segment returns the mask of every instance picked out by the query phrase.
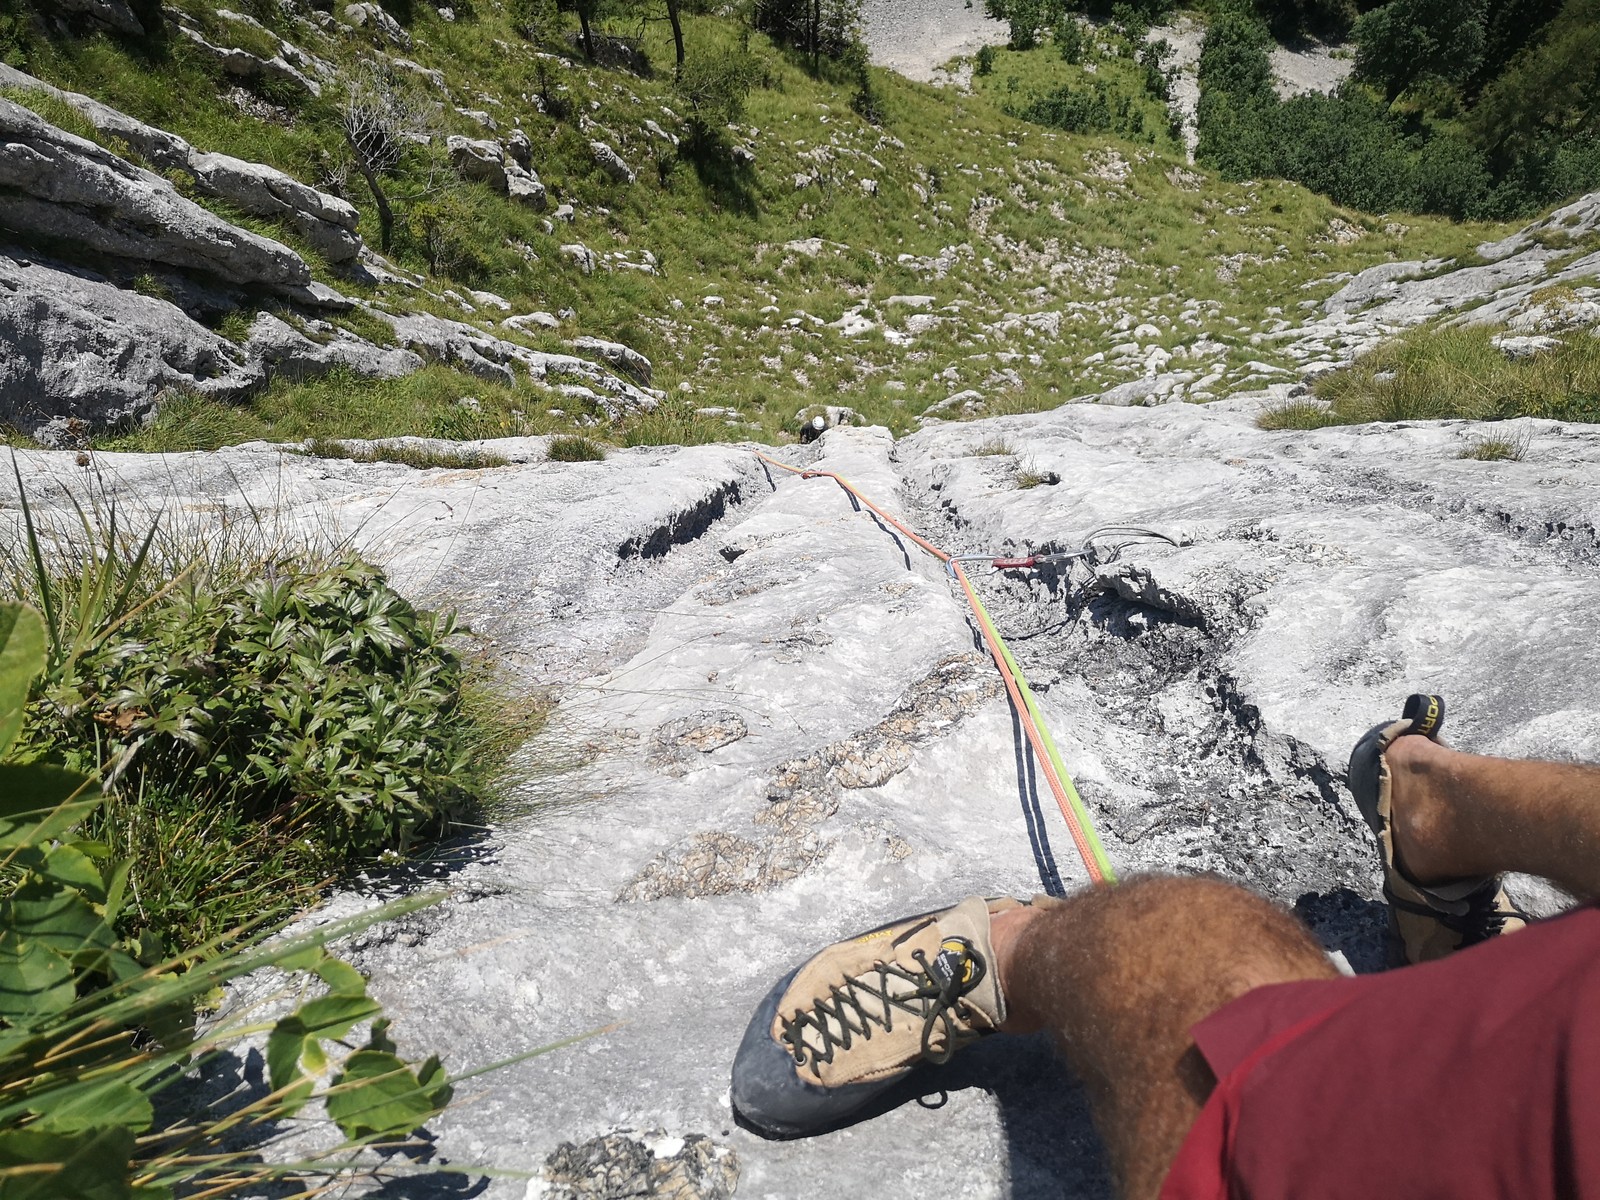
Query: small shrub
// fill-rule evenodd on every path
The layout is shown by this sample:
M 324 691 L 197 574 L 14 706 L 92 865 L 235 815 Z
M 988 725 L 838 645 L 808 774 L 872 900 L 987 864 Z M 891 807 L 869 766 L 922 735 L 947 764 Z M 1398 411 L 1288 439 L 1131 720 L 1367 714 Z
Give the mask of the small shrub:
M 1015 487 L 1020 490 L 1028 490 L 1041 485 L 1052 486 L 1059 484 L 1061 478 L 1056 472 L 1039 469 L 1032 459 L 1019 462 L 1013 480 Z
M 977 52 L 975 63 L 975 74 L 979 76 L 987 76 L 992 74 L 995 65 L 996 51 L 992 45 L 983 45 Z
M 546 449 L 547 459 L 551 461 L 572 462 L 602 461 L 606 457 L 604 447 L 591 439 L 578 435 L 562 435 L 551 438 Z
M 463 188 L 441 193 L 413 206 L 406 216 L 404 229 L 408 237 L 408 245 L 418 252 L 432 274 L 447 276 L 471 284 L 484 283 L 491 271 L 490 260 L 484 251 L 481 227 L 483 222 L 476 196 Z
M 0 827 L 0 914 L 8 951 L 0 959 L 0 1077 L 8 1102 L 0 1132 L 9 1178 L 26 1180 L 18 1196 L 238 1195 L 274 1191 L 273 1179 L 329 1185 L 360 1168 L 352 1152 L 377 1141 L 404 1138 L 448 1104 L 452 1088 L 437 1057 L 415 1067 L 397 1057 L 380 1007 L 367 996 L 365 978 L 323 948 L 328 942 L 436 902 L 432 897 L 412 898 L 266 946 L 266 932 L 234 929 L 228 946 L 213 942 L 200 952 L 163 960 L 157 940 L 125 934 L 124 909 L 141 901 L 130 867 L 91 832 L 106 800 L 83 774 L 15 752 L 30 684 L 46 669 L 52 640 L 48 621 L 31 607 L 0 603 L 0 789 L 7 801 Z M 317 978 L 322 996 L 290 1003 L 288 1011 L 266 1026 L 247 1014 L 196 1024 L 196 1011 L 209 992 L 269 964 Z M 163 1102 L 192 1066 L 264 1032 L 270 1084 L 253 1098 L 180 1105 Z M 295 1165 L 274 1166 L 227 1136 L 244 1124 L 268 1124 L 292 1119 L 316 1099 L 339 1132 L 334 1145 Z M 364 1043 L 345 1041 L 362 1022 L 370 1026 Z
M 1054 29 L 1053 40 L 1062 59 L 1070 65 L 1078 65 L 1082 63 L 1085 49 L 1085 41 L 1082 27 L 1075 16 L 1068 14 L 1058 21 Z
M 1458 458 L 1482 461 L 1523 461 L 1531 442 L 1531 435 L 1525 432 L 1515 436 L 1489 435 L 1476 439 L 1460 451 Z

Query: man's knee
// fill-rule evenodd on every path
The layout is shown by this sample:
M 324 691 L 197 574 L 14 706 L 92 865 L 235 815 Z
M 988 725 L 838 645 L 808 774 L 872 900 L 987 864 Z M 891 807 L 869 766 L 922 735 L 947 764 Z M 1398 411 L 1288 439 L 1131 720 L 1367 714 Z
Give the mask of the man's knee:
M 1101 944 L 1094 951 L 1102 962 L 1125 964 L 1124 970 L 1148 979 L 1170 974 L 1213 977 L 1222 992 L 1240 994 L 1256 986 L 1295 979 L 1326 977 L 1334 972 L 1318 942 L 1291 912 L 1243 887 L 1215 877 L 1150 874 L 1130 877 L 1117 886 L 1083 896 L 1082 920 L 1073 920 L 1074 905 L 1061 912 L 1063 937 L 1088 934 Z

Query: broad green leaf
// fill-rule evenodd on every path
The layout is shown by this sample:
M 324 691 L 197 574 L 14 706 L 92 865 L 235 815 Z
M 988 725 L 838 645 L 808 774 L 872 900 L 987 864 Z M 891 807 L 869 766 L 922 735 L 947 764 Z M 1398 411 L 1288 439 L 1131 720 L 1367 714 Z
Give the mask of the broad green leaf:
M 328 985 L 332 994 L 346 996 L 364 996 L 367 980 L 354 967 L 327 952 L 323 946 L 313 946 L 281 960 L 277 965 L 287 971 L 302 971 L 314 973 Z
M 76 1088 L 60 1103 L 50 1103 L 50 1093 L 29 1100 L 39 1117 L 36 1127 L 55 1133 L 79 1133 L 106 1126 L 122 1126 L 141 1133 L 149 1128 L 153 1119 L 152 1104 L 146 1096 L 125 1082 L 109 1079 L 91 1088 Z
M 0 1191 L 7 1200 L 132 1200 L 133 1194 L 129 1180 L 129 1163 L 136 1135 L 128 1128 L 113 1126 L 72 1135 L 56 1134 L 32 1128 L 0 1131 Z
M 0 756 L 9 750 L 22 726 L 30 682 L 44 669 L 46 659 L 46 639 L 44 622 L 36 610 L 17 603 L 0 603 Z
M 69 1006 L 75 997 L 72 969 L 67 959 L 35 941 L 25 940 L 14 930 L 8 929 L 0 935 L 0 1017 L 17 1022 L 58 1012 Z
M 430 1058 L 416 1074 L 394 1054 L 371 1050 L 359 1050 L 346 1059 L 345 1068 L 324 1097 L 327 1113 L 348 1139 L 403 1136 L 443 1110 L 452 1092 L 438 1059 Z
M 99 903 L 105 899 L 105 882 L 100 869 L 90 857 L 73 845 L 60 845 L 49 852 L 40 871 L 45 878 L 78 890 Z
M 84 775 L 50 764 L 34 763 L 25 765 L 0 764 L 0 848 L 43 844 L 63 837 L 103 802 L 101 798 Z
M 284 1087 L 298 1074 L 301 1060 L 308 1047 L 322 1039 L 343 1037 L 357 1022 L 376 1016 L 381 1010 L 379 1005 L 365 996 L 330 995 L 308 1002 L 297 1011 L 279 1021 L 268 1038 L 267 1053 L 270 1079 L 274 1090 Z
M 61 954 L 71 956 L 86 948 L 108 948 L 113 940 L 112 930 L 82 894 L 45 882 L 33 881 L 18 889 L 11 899 L 0 906 L 0 922 L 23 938 L 40 942 Z

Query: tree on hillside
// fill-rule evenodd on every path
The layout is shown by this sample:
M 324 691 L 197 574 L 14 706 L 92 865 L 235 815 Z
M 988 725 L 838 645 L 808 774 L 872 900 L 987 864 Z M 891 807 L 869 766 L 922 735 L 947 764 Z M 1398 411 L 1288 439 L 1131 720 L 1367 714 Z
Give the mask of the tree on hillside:
M 1380 88 L 1388 105 L 1413 86 L 1435 79 L 1458 87 L 1472 77 L 1484 62 L 1488 0 L 1393 0 L 1359 18 L 1351 33 L 1358 46 L 1352 77 Z
M 752 26 L 781 44 L 807 52 L 811 56 L 813 73 L 820 72 L 822 58 L 838 59 L 860 40 L 860 0 L 755 0 L 750 17 Z
M 394 225 L 394 215 L 381 179 L 397 167 L 408 141 L 428 132 L 435 108 L 406 81 L 398 79 L 390 69 L 367 58 L 353 74 L 338 105 L 340 125 L 355 160 L 355 164 L 371 192 L 379 216 L 381 249 L 390 250 Z
M 681 79 L 685 63 L 685 44 L 679 8 L 679 0 L 665 0 L 665 6 L 674 41 L 675 57 L 675 78 Z
M 579 18 L 581 38 L 585 56 L 592 62 L 596 60 L 596 55 L 592 29 L 592 23 L 599 18 L 603 0 L 559 0 L 560 10 L 566 12 L 575 12 Z
M 1483 92 L 1467 123 L 1475 140 L 1503 168 L 1518 159 L 1535 155 L 1545 145 L 1600 142 L 1600 0 L 1570 0 L 1544 29 L 1541 37 L 1514 57 L 1507 68 Z

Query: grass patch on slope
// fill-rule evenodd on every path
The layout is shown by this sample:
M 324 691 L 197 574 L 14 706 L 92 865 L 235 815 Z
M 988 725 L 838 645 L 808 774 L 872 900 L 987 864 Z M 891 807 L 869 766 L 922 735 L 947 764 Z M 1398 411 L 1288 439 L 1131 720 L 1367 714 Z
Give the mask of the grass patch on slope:
M 497 0 L 484 0 L 447 22 L 422 4 L 410 12 L 411 59 L 443 74 L 443 94 L 422 78 L 401 81 L 441 101 L 431 146 L 410 146 L 388 184 L 397 215 L 393 259 L 428 278 L 423 290 L 368 288 L 329 276 L 340 288 L 496 329 L 496 309 L 466 313 L 443 293 L 481 287 L 506 298 L 516 311 L 574 309 L 565 329 L 623 341 L 653 359 L 656 386 L 683 400 L 670 419 L 642 418 L 607 439 L 781 437 L 797 411 L 815 403 L 847 403 L 869 420 L 906 432 L 929 406 L 969 387 L 983 392 L 991 412 L 1038 410 L 1140 375 L 1142 365 L 1092 358 L 1146 323 L 1160 331 L 1143 342 L 1177 351 L 1205 332 L 1223 348 L 1199 368 L 1224 371 L 1219 394 L 1248 380 L 1252 358 L 1275 362 L 1273 346 L 1251 341 L 1300 321 L 1345 273 L 1391 259 L 1458 255 L 1505 230 L 1422 218 L 1374 221 L 1285 183 L 1224 184 L 1186 167 L 1131 56 L 1105 53 L 1091 76 L 1050 47 L 1002 53 L 974 94 L 934 88 L 873 70 L 882 124 L 869 124 L 849 106 L 854 83 L 838 64 L 813 77 L 804 59 L 720 16 L 685 14 L 691 60 L 747 56 L 754 85 L 741 115 L 704 154 L 682 153 L 643 128 L 647 117 L 683 138 L 685 101 L 672 87 L 670 33 L 662 22 L 646 24 L 642 46 L 659 69 L 648 79 L 583 63 L 560 36 L 529 43 Z M 377 216 L 334 123 L 335 87 L 318 100 L 282 100 L 272 120 L 253 115 L 226 98 L 232 84 L 179 40 L 137 48 L 100 37 L 51 43 L 34 55 L 34 69 L 214 149 L 270 163 L 355 202 L 367 241 L 377 242 Z M 434 427 L 440 405 L 399 403 L 391 384 L 356 383 L 335 397 L 316 382 L 272 387 L 244 420 L 211 421 L 212 437 L 492 436 L 481 422 L 453 416 Z M 576 219 L 545 229 L 545 218 L 449 171 L 440 143 L 446 133 L 503 138 L 520 123 L 553 203 L 572 203 Z M 1155 141 L 1066 133 L 1020 120 L 1006 110 L 1096 77 L 1137 104 Z M 268 5 L 263 17 L 276 31 L 347 70 L 373 53 L 371 32 L 311 30 Z M 578 431 L 594 410 L 525 393 L 500 408 L 503 432 Z M 930 295 L 938 326 L 906 335 L 907 311 L 884 303 L 893 295 Z M 631 186 L 611 179 L 593 163 L 590 140 L 608 140 L 638 174 Z M 586 244 L 601 262 L 585 276 L 559 250 L 567 242 Z M 364 415 L 348 429 L 337 414 L 310 419 L 305 411 L 329 401 Z M 1059 311 L 1060 323 L 1046 332 L 1008 317 Z M 1335 217 L 1361 231 L 1348 245 L 1326 235 Z M 494 134 L 456 109 L 485 110 L 500 128 Z M 853 310 L 872 324 L 864 333 L 838 323 Z M 488 385 L 469 379 L 460 394 L 487 399 Z M 755 155 L 750 166 L 732 161 L 735 145 Z M 704 418 L 697 408 L 727 409 L 734 416 Z M 816 252 L 789 248 L 819 238 Z
M 258 523 L 171 518 L 135 530 L 106 498 L 93 492 L 64 509 L 24 511 L 26 525 L 0 559 L 0 596 L 34 605 L 47 630 L 45 671 L 32 688 L 20 743 L 22 758 L 56 761 L 99 780 L 107 797 L 83 829 L 114 861 L 129 860 L 128 897 L 118 931 L 167 955 L 226 944 L 233 931 L 286 915 L 354 868 L 398 859 L 470 819 L 498 789 L 504 765 L 541 714 L 507 698 L 483 665 L 467 655 L 454 617 L 420 610 L 396 593 L 378 569 L 344 554 L 279 540 Z
M 1528 416 L 1570 421 L 1600 422 L 1600 340 L 1582 331 L 1563 337 L 1556 346 L 1524 358 L 1510 358 L 1490 341 L 1498 331 L 1488 327 L 1447 327 L 1434 325 L 1418 328 L 1377 349 L 1350 366 L 1319 378 L 1313 386 L 1314 402 L 1297 402 L 1264 414 L 1258 423 L 1266 429 L 1309 429 L 1333 425 L 1454 418 L 1497 420 Z

